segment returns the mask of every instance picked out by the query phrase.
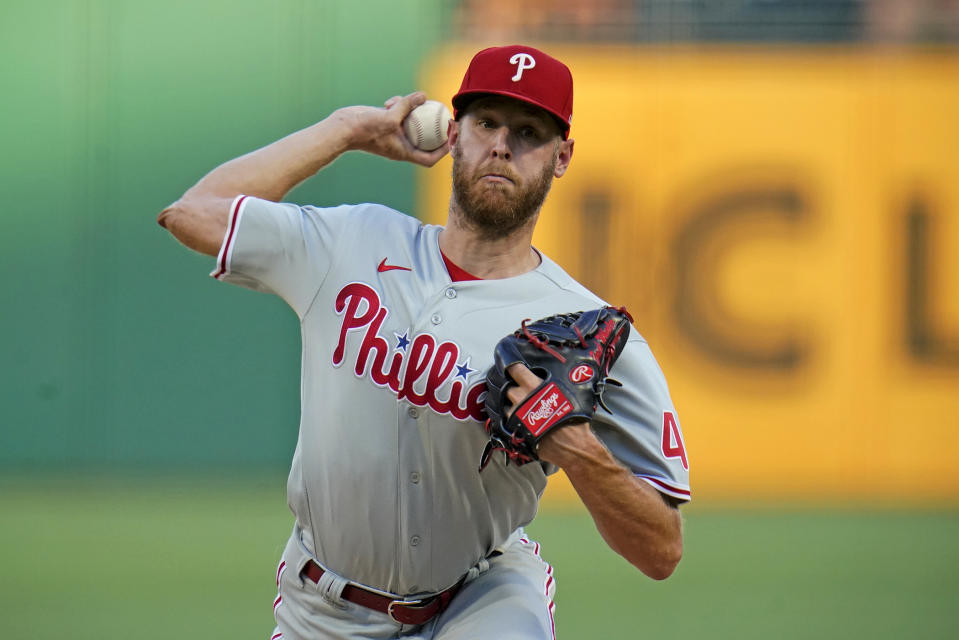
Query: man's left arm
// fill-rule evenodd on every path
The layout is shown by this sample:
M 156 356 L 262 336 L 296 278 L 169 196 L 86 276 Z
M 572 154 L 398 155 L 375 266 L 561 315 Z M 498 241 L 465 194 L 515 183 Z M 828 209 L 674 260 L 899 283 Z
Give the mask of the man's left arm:
M 592 431 L 588 423 L 577 423 L 565 426 L 548 435 L 539 445 L 538 454 L 541 460 L 552 463 L 563 469 L 577 493 L 591 515 L 601 535 L 610 547 L 651 578 L 662 581 L 670 576 L 681 559 L 683 547 L 682 521 L 678 508 L 667 502 L 667 498 L 619 463 Z
M 681 558 L 683 547 L 682 521 L 678 508 L 667 502 L 667 498 L 618 462 L 593 432 L 587 422 L 567 424 L 551 432 L 539 444 L 537 454 L 541 460 L 552 463 L 564 470 L 577 493 L 590 513 L 601 535 L 610 547 L 651 578 L 661 580 L 670 577 Z M 513 403 L 518 403 L 543 381 L 522 364 L 514 364 L 507 370 L 517 385 L 506 392 Z

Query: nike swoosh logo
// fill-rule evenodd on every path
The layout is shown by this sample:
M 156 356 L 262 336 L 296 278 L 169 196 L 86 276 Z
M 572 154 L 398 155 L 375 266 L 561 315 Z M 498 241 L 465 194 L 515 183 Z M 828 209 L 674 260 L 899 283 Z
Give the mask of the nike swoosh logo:
M 390 265 L 386 264 L 387 258 L 384 258 L 378 266 L 377 269 L 378 272 L 384 272 L 392 270 L 399 270 L 412 271 L 412 269 L 408 267 L 399 266 L 395 265 Z

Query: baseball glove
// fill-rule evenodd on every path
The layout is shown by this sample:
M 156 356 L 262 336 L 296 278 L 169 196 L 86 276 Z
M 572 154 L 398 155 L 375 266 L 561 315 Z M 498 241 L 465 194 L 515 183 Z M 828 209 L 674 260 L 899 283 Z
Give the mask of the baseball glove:
M 521 465 L 538 459 L 537 448 L 540 441 L 550 432 L 573 421 L 587 421 L 591 419 L 598 404 L 611 413 L 602 396 L 608 384 L 623 386 L 607 375 L 623 350 L 629 335 L 629 323 L 633 320 L 625 308 L 604 307 L 594 310 L 555 315 L 530 323 L 528 319 L 523 321 L 520 329 L 499 341 L 494 352 L 494 363 L 486 375 L 487 392 L 485 406 L 487 415 L 486 428 L 489 438 L 480 463 L 480 472 L 486 467 L 494 451 L 505 451 L 507 465 L 510 460 Z M 507 394 L 509 389 L 517 385 L 506 371 L 515 363 L 522 363 L 544 381 L 508 413 L 511 404 Z

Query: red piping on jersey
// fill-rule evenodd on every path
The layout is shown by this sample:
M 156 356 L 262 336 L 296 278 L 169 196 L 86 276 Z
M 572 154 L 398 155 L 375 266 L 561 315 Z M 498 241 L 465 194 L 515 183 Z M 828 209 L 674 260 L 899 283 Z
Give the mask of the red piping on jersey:
M 666 483 L 654 477 L 643 475 L 639 475 L 640 478 L 654 484 L 659 486 L 668 491 L 687 497 L 687 498 L 691 496 L 691 492 Z
M 248 196 L 241 196 L 236 200 L 230 213 L 229 227 L 227 235 L 222 247 L 220 255 L 218 259 L 218 268 L 213 275 L 214 279 L 219 279 L 226 273 L 227 269 L 226 265 L 228 257 L 234 237 L 237 225 L 238 213 L 243 203 Z
M 455 264 L 441 251 L 441 254 L 452 281 L 452 282 L 481 280 L 484 279 L 471 274 Z

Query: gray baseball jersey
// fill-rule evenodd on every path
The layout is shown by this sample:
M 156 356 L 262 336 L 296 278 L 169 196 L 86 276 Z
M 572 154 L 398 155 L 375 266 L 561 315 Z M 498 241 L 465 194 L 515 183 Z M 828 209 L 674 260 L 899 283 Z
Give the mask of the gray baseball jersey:
M 301 423 L 288 483 L 288 499 L 307 548 L 324 566 L 356 582 L 400 595 L 444 590 L 534 516 L 551 467 L 543 464 L 507 465 L 499 454 L 481 474 L 476 469 L 487 439 L 483 423 L 484 380 L 496 342 L 526 319 L 597 307 L 603 303 L 544 255 L 538 268 L 519 276 L 501 280 L 452 281 L 437 242 L 441 229 L 374 203 L 321 209 L 240 196 L 235 200 L 213 277 L 280 296 L 298 313 L 302 332 Z M 618 460 L 661 492 L 681 500 L 689 500 L 688 465 L 677 418 L 663 376 L 645 341 L 635 329 L 612 374 L 626 386 L 608 390 L 606 399 L 614 414 L 596 413 L 594 431 Z

